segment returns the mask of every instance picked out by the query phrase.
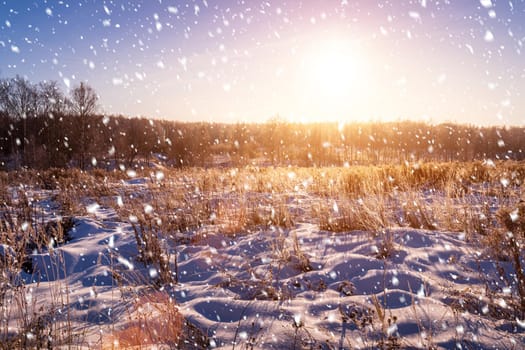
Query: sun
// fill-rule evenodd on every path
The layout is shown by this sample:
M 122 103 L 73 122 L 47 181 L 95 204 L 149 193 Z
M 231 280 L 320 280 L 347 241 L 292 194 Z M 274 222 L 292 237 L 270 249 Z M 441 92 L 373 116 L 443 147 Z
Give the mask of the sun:
M 334 96 L 334 97 L 346 95 L 352 87 L 354 75 L 352 57 L 335 52 L 324 52 L 311 58 L 312 62 L 309 63 L 310 77 L 312 86 L 318 94 L 328 96 Z
M 348 42 L 338 40 L 319 43 L 315 45 L 304 55 L 302 67 L 302 73 L 306 83 L 304 87 L 310 91 L 307 92 L 323 99 L 320 101 L 329 103 L 333 100 L 347 97 L 362 85 L 361 76 L 359 68 L 360 64 L 358 54 Z
M 367 80 L 367 64 L 364 51 L 359 49 L 359 45 L 349 40 L 341 39 L 326 39 L 320 38 L 320 40 L 313 40 L 298 53 L 300 58 L 297 68 L 296 93 L 299 97 L 296 107 L 298 111 L 297 116 L 293 119 L 304 122 L 355 120 L 364 116 L 363 105 L 369 100 L 370 90 L 370 85 Z

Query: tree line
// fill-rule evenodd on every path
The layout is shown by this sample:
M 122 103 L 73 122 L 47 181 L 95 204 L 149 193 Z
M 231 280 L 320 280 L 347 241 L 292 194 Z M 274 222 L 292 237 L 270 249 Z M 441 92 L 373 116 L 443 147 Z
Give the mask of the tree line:
M 97 92 L 87 84 L 81 83 L 65 94 L 54 81 L 33 84 L 23 77 L 0 79 L 0 169 L 7 170 L 21 168 L 78 167 L 82 169 L 97 167 L 132 167 L 140 162 L 161 161 L 173 166 L 240 166 L 249 165 L 272 166 L 292 165 L 301 166 L 339 166 L 344 165 L 398 163 L 409 161 L 463 161 L 493 159 L 523 160 L 525 145 L 525 127 L 482 127 L 449 123 L 435 125 L 419 122 L 405 121 L 382 123 L 312 123 L 308 124 L 290 123 L 276 116 L 266 123 L 243 123 L 231 124 L 194 122 L 190 123 L 100 114 Z

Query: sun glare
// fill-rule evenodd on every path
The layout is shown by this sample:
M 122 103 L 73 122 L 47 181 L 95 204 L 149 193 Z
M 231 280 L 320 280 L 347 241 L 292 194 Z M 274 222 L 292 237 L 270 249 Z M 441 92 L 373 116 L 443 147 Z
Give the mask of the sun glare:
M 339 55 L 332 53 L 325 53 L 316 58 L 312 65 L 312 76 L 319 92 L 324 95 L 333 96 L 338 96 L 345 95 L 350 90 L 353 76 L 351 57 Z
M 359 74 L 359 65 L 357 52 L 353 52 L 349 44 L 337 41 L 316 45 L 313 50 L 305 55 L 303 67 L 303 73 L 308 82 L 307 87 L 316 95 L 325 98 L 339 98 L 347 96 L 361 84 Z
M 340 40 L 322 41 L 312 45 L 309 49 L 303 52 L 299 74 L 300 88 L 304 103 L 303 108 L 309 111 L 301 116 L 302 121 L 307 122 L 318 120 L 335 120 L 348 117 L 348 111 L 353 108 L 352 104 L 359 99 L 366 87 L 364 80 L 364 67 L 360 52 L 349 42 Z

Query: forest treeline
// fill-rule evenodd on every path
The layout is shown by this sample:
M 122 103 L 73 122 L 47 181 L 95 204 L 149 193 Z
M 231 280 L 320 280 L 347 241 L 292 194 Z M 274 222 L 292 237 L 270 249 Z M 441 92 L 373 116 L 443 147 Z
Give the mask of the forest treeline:
M 68 95 L 63 93 L 56 82 L 43 82 L 34 84 L 19 76 L 8 79 L 0 79 L 0 169 L 7 170 L 23 167 L 39 168 L 60 167 L 109 167 L 120 166 L 131 167 L 139 161 L 160 160 L 173 166 L 270 165 L 325 166 L 337 165 L 400 163 L 407 161 L 465 161 L 491 159 L 524 159 L 525 127 L 480 127 L 448 123 L 435 125 L 420 122 L 406 121 L 382 123 L 314 123 L 308 124 L 290 123 L 276 117 L 265 123 L 240 123 L 234 124 L 181 122 L 99 114 L 98 95 L 90 86 L 83 83 L 71 89 Z

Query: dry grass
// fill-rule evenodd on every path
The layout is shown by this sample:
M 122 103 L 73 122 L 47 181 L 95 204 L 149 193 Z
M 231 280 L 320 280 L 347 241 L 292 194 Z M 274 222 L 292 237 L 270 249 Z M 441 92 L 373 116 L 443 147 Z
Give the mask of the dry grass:
M 32 236 L 36 235 L 31 227 L 10 226 L 3 223 L 1 230 L 2 244 L 0 250 L 0 267 L 2 271 L 0 277 L 0 331 L 1 349 L 20 348 L 51 348 L 65 344 L 69 344 L 80 340 L 82 333 L 73 332 L 71 323 L 70 290 L 65 281 L 59 280 L 49 284 L 48 292 L 50 297 L 44 301 L 35 297 L 33 288 L 28 287 L 20 275 L 21 270 L 32 273 L 31 260 L 27 250 L 35 245 Z M 62 269 L 64 262 L 60 252 L 50 249 L 49 254 L 52 262 L 47 273 L 58 275 L 58 270 Z
M 177 306 L 174 300 L 165 292 L 156 291 L 142 296 L 135 301 L 132 316 L 133 320 L 127 324 L 124 328 L 114 331 L 110 338 L 104 342 L 103 349 L 131 349 L 144 348 L 148 346 L 168 346 L 171 348 L 179 348 L 182 342 L 183 338 L 184 319 Z
M 212 232 L 232 237 L 260 230 L 279 230 L 282 234 L 277 236 L 271 249 L 276 265 L 294 264 L 303 273 L 311 270 L 309 259 L 296 236 L 285 235 L 298 222 L 314 222 L 322 229 L 345 234 L 355 230 L 370 232 L 372 238 L 380 238 L 376 258 L 388 259 L 396 249 L 391 227 L 406 227 L 433 230 L 437 229 L 464 233 L 466 239 L 492 250 L 493 260 L 508 259 L 517 271 L 513 292 L 520 309 L 519 319 L 525 317 L 525 280 L 522 263 L 525 240 L 525 207 L 520 201 L 521 187 L 525 178 L 525 165 L 516 162 L 474 163 L 418 163 L 377 167 L 319 168 L 171 169 L 138 171 L 137 177 L 145 177 L 139 188 L 121 184 L 130 178 L 126 172 L 58 170 L 0 173 L 0 241 L 5 247 L 1 260 L 3 271 L 0 280 L 0 302 L 11 307 L 3 308 L 0 322 L 0 338 L 9 346 L 46 346 L 49 335 L 53 336 L 53 345 L 72 340 L 73 332 L 66 319 L 50 322 L 63 302 L 56 292 L 54 305 L 24 304 L 26 289 L 15 277 L 27 261 L 27 255 L 34 249 L 42 250 L 49 246 L 51 237 L 56 242 L 66 242 L 67 221 L 47 227 L 33 205 L 27 189 L 33 186 L 50 192 L 61 207 L 61 214 L 70 217 L 86 214 L 85 199 L 114 206 L 122 221 L 132 221 L 141 262 L 157 268 L 161 284 L 177 283 L 177 245 L 182 244 L 197 244 L 203 232 Z M 104 348 L 146 347 L 155 344 L 179 347 L 185 328 L 184 320 L 175 303 L 166 293 L 157 291 L 133 301 L 132 318 L 125 328 L 114 331 L 109 339 L 104 339 Z M 288 296 L 272 275 L 261 277 L 253 287 L 254 294 L 248 297 L 280 300 Z M 15 307 L 24 314 L 16 336 L 10 334 L 8 320 L 14 315 Z M 19 335 L 29 331 L 35 335 L 33 343 L 25 343 Z M 395 340 L 385 337 L 383 345 L 396 345 Z M 381 323 L 388 328 L 388 318 L 383 317 Z M 68 290 L 58 282 L 55 289 Z
M 384 203 L 382 199 L 371 197 L 357 200 L 342 200 L 338 203 L 334 202 L 331 207 L 327 207 L 325 203 L 321 202 L 318 205 L 317 214 L 319 218 L 319 225 L 321 229 L 336 232 L 344 232 L 357 230 L 364 231 L 369 231 L 373 233 L 378 232 L 388 225 L 389 221 L 386 217 L 387 211 Z
M 493 251 L 495 256 L 506 257 L 512 263 L 515 273 L 514 281 L 508 284 L 516 291 L 520 301 L 519 314 L 515 316 L 521 319 L 525 318 L 525 278 L 524 265 L 525 255 L 523 247 L 525 244 L 525 202 L 520 202 L 515 207 L 509 208 L 506 207 L 499 210 L 497 215 L 499 220 L 502 224 L 503 228 L 495 231 L 492 237 L 488 237 L 486 241 Z M 506 278 L 502 275 L 502 279 Z

